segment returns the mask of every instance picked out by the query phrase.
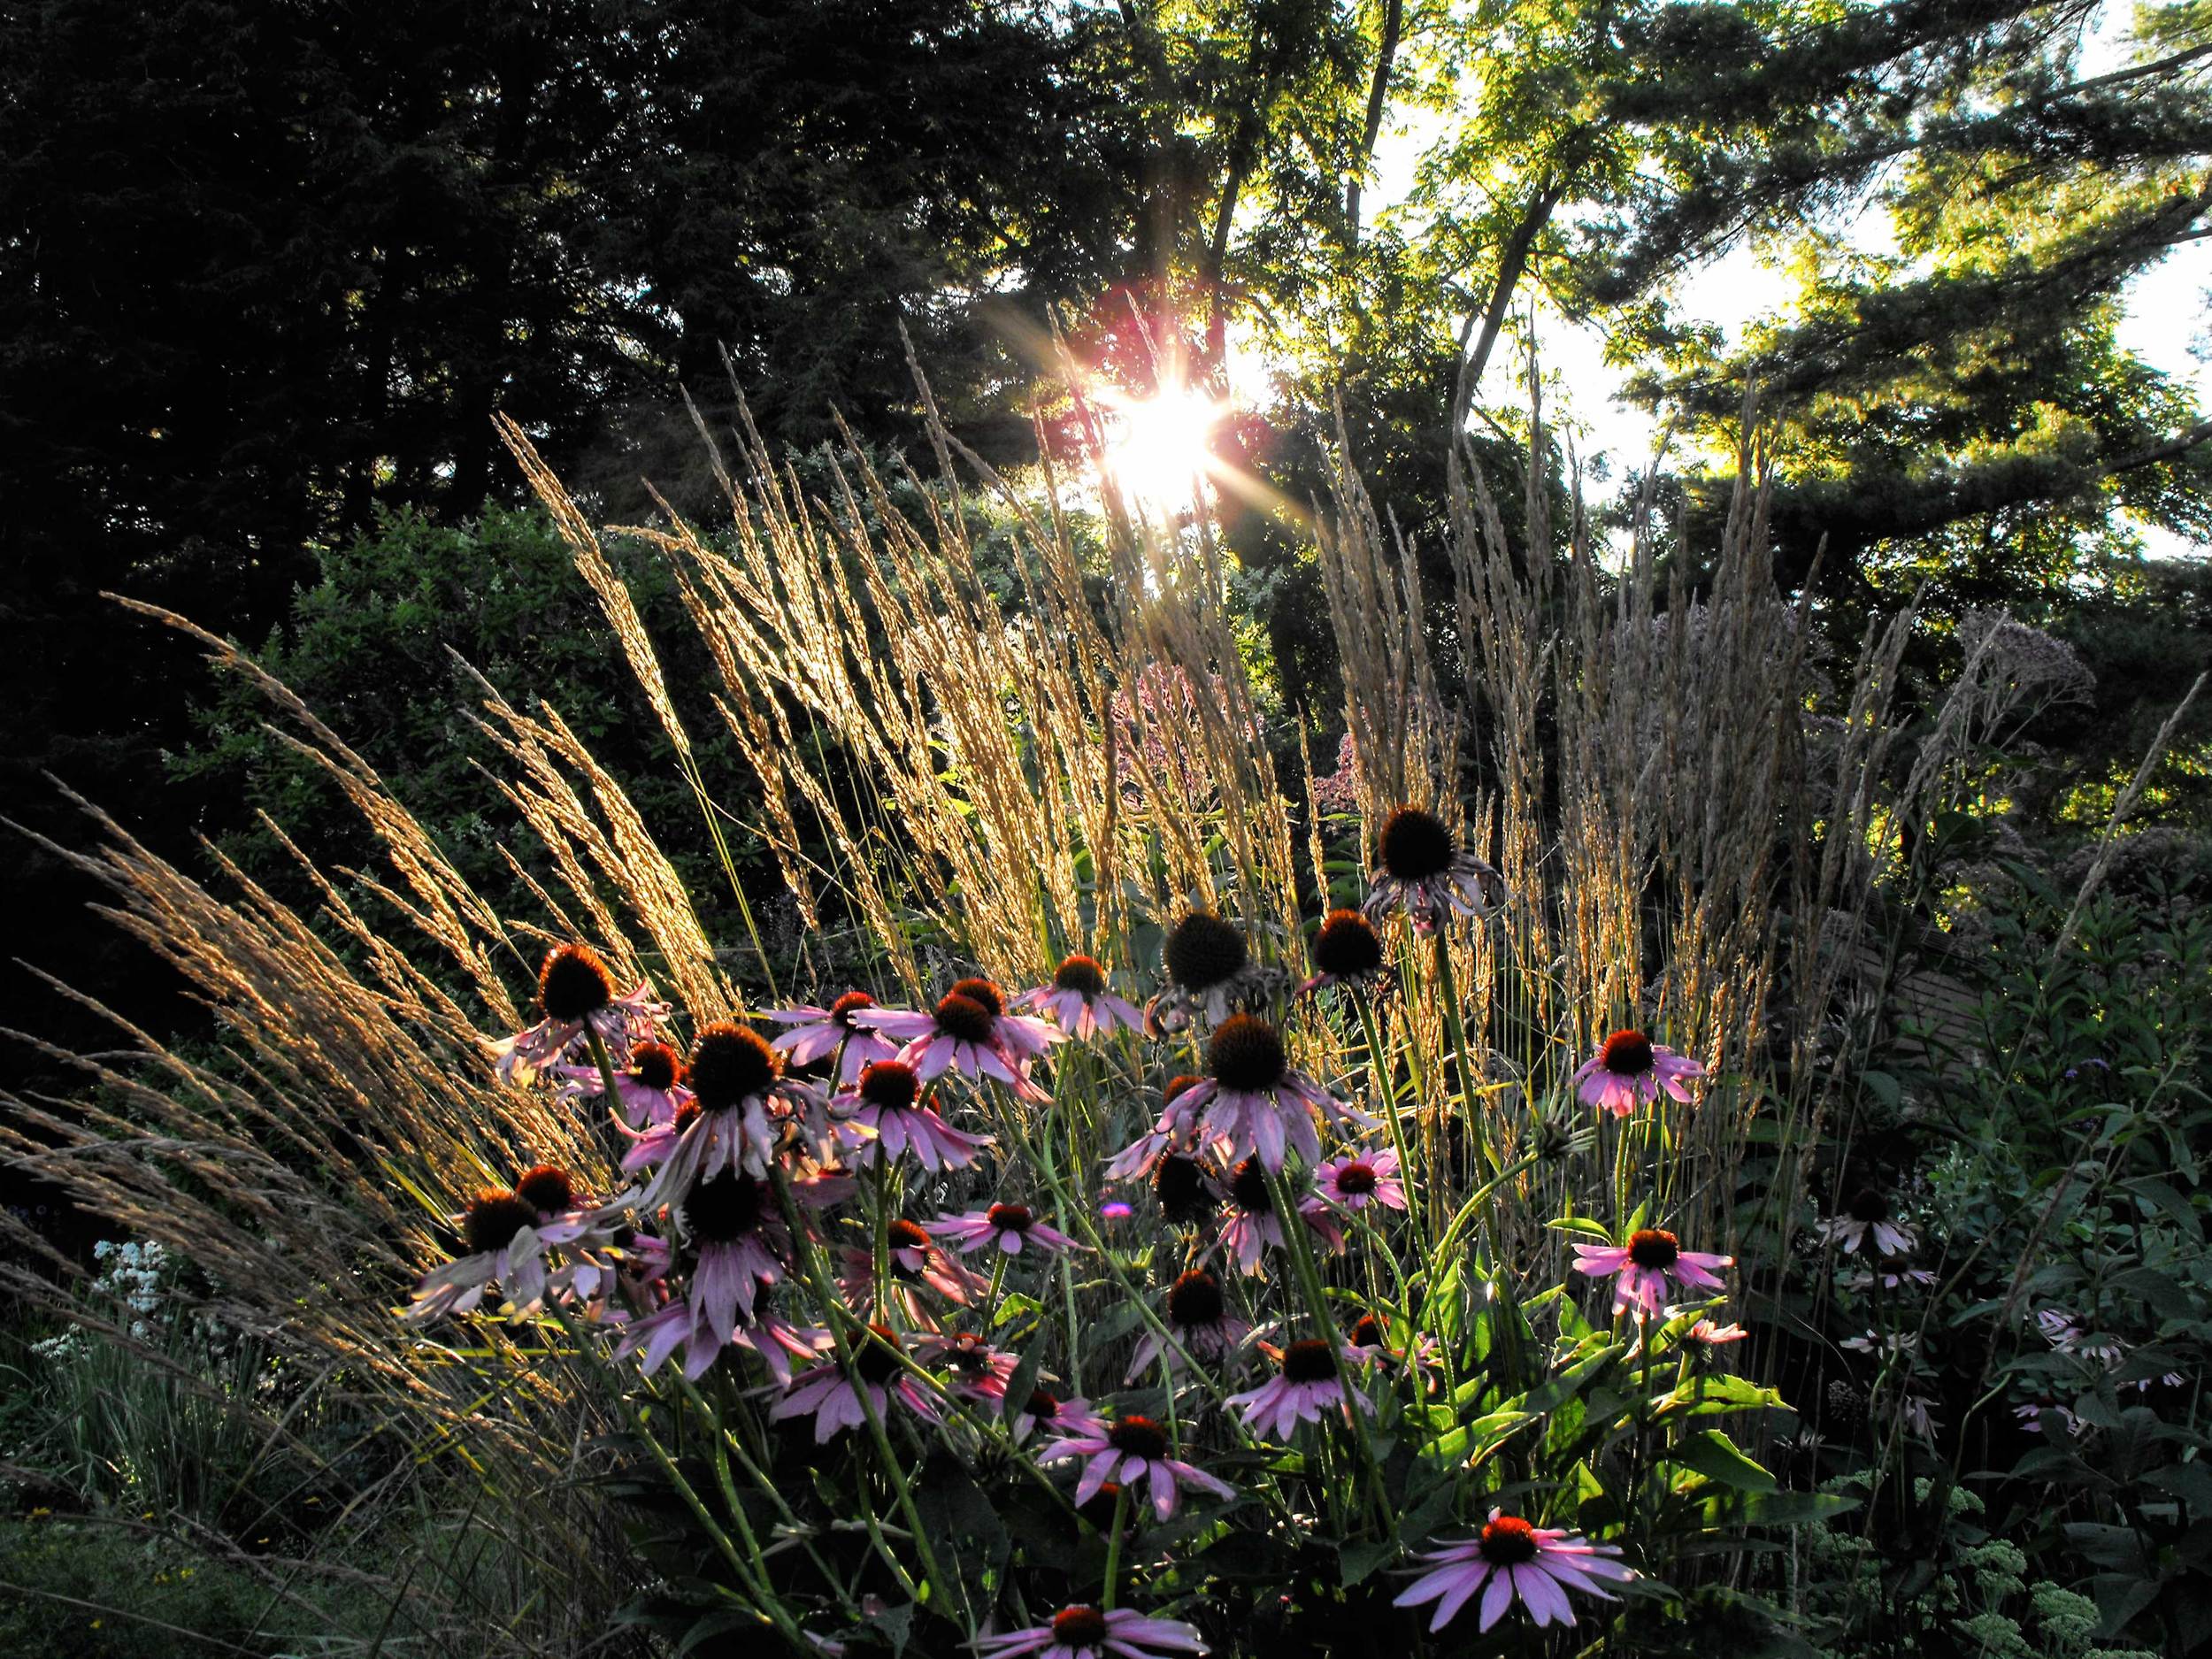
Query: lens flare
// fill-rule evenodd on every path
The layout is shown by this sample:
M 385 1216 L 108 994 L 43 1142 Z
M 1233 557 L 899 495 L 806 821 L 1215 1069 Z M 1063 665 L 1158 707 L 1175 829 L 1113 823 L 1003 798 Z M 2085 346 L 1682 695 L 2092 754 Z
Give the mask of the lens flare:
M 1144 398 L 1106 397 L 1107 428 L 1104 463 L 1110 479 L 1128 504 L 1170 515 L 1188 511 L 1199 503 L 1202 482 L 1214 470 L 1213 442 L 1230 410 L 1195 388 L 1177 385 Z

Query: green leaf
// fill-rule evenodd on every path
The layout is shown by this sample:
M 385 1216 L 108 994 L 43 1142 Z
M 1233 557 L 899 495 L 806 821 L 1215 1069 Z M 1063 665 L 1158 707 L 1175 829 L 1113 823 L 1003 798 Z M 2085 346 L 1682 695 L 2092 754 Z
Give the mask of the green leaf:
M 1739 1525 L 1791 1526 L 1822 1521 L 1860 1509 L 1862 1499 L 1840 1494 L 1782 1490 L 1748 1494 L 1730 1510 L 1731 1518 Z
M 1401 1548 L 1395 1537 L 1380 1540 L 1340 1546 L 1340 1582 L 1347 1587 L 1355 1586 L 1400 1554 Z
M 1673 1460 L 1713 1481 L 1741 1491 L 1772 1494 L 1778 1487 L 1773 1476 L 1742 1452 L 1724 1432 L 1710 1428 L 1688 1437 L 1673 1453 Z

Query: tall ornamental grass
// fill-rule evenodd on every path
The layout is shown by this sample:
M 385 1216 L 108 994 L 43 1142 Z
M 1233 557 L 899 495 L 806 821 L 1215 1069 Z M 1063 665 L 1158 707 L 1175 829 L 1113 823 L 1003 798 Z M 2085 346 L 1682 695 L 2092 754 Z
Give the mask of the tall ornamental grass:
M 305 914 L 223 862 L 188 876 L 88 803 L 89 849 L 52 849 L 105 886 L 109 917 L 174 967 L 219 1018 L 220 1051 L 188 1058 L 126 1026 L 115 1051 L 75 1057 L 98 1102 L 13 1096 L 0 1146 L 90 1210 L 196 1266 L 203 1315 L 291 1366 L 291 1397 L 230 1402 L 278 1448 L 335 1412 L 389 1454 L 349 1502 L 360 1536 L 395 1507 L 437 1494 L 373 1574 L 410 1643 L 511 1652 L 590 1652 L 666 1635 L 678 1647 L 1074 1655 L 1275 1651 L 1630 1651 L 1756 1605 L 1786 1620 L 1801 1597 L 1795 1529 L 1879 1497 L 1793 1486 L 1775 1444 L 1801 1420 L 1770 1376 L 1783 1258 L 1819 1215 L 1807 1163 L 1862 1044 L 1847 1005 L 1869 904 L 2019 699 L 1970 666 L 1908 779 L 1893 781 L 1903 616 L 1833 662 L 1770 581 L 1763 457 L 1747 450 L 1723 544 L 1660 565 L 1646 500 L 1624 559 L 1605 568 L 1582 511 L 1552 524 L 1536 421 L 1517 541 L 1471 454 L 1454 461 L 1448 591 L 1434 591 L 1346 462 L 1309 527 L 1345 671 L 1335 764 L 1284 734 L 1225 595 L 1225 559 L 1203 514 L 1164 521 L 1113 496 L 1079 523 L 1069 480 L 1016 489 L 932 423 L 939 470 L 911 513 L 858 457 L 810 496 L 748 426 L 717 462 L 726 519 L 596 530 L 512 426 L 504 430 L 676 750 L 733 886 L 741 937 L 711 933 L 649 825 L 556 706 L 518 707 L 476 682 L 531 915 L 498 914 L 342 739 L 234 649 L 158 611 L 265 692 L 275 727 L 345 790 L 381 846 L 376 869 L 328 870 L 287 841 L 319 902 Z M 744 816 L 718 798 L 602 537 L 642 539 L 666 560 L 717 672 L 711 703 L 753 764 Z M 991 497 L 1012 550 L 979 557 L 968 498 Z M 784 892 L 746 884 L 735 849 L 761 841 Z M 1897 1389 L 1875 1402 L 1899 1434 L 1923 1407 Z M 804 923 L 795 951 L 768 919 L 787 904 Z

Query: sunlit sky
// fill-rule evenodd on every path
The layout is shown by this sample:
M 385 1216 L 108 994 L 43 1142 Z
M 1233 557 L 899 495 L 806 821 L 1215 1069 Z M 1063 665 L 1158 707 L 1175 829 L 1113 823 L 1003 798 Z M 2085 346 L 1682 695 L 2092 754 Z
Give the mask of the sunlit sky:
M 1652 417 L 1618 396 L 1627 373 L 1605 362 L 1603 333 L 1597 326 L 1576 324 L 1540 303 L 1535 322 L 1553 422 L 1571 428 L 1586 461 L 1603 457 L 1615 474 L 1648 461 L 1658 432 Z M 2182 244 L 2128 288 L 2119 341 L 2152 365 L 2193 386 L 2200 406 L 2212 403 L 2212 241 Z M 1740 246 L 1690 275 L 1676 295 L 1684 320 L 1716 324 L 1733 344 L 1749 326 L 1786 308 L 1794 282 L 1749 246 Z M 1378 151 L 1379 188 L 1369 197 L 1379 208 L 1404 200 L 1418 156 L 1442 127 L 1440 117 L 1389 132 Z M 2080 73 L 2090 76 L 2120 65 L 2130 57 L 2124 6 L 2107 5 L 2085 50 Z M 1524 366 L 1516 352 L 1495 351 L 1480 392 L 1494 405 L 1521 402 Z M 1858 247 L 1876 249 L 1890 245 L 1886 219 L 1879 205 L 1870 205 L 1840 228 Z M 2149 549 L 2161 555 L 2212 550 L 2146 526 Z

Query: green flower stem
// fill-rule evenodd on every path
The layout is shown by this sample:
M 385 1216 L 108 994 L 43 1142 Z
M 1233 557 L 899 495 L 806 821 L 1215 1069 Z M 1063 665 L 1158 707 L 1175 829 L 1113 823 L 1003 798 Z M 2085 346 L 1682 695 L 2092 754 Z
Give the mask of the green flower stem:
M 1317 1339 L 1328 1344 L 1340 1372 L 1343 1372 L 1342 1345 L 1328 1308 L 1326 1295 L 1287 1178 L 1282 1173 L 1262 1169 L 1273 1200 L 1287 1253 L 1291 1255 Z M 1379 1525 L 1386 1537 L 1392 1528 L 1389 1505 L 1367 1432 L 1364 1412 L 1352 1396 L 1357 1391 L 1349 1376 L 1345 1376 L 1346 1409 Z
M 618 1083 L 618 1076 L 604 1042 L 597 1030 L 587 1020 L 585 1026 L 590 1049 L 598 1069 L 605 1093 L 606 1104 L 609 1111 L 620 1111 L 623 1108 Z
M 1119 1564 L 1128 1504 L 1128 1488 L 1123 1485 L 1118 1488 L 1104 1570 L 1102 1611 L 1112 1611 L 1116 1607 L 1118 1589 Z
M 895 1500 L 909 1527 L 928 1584 L 933 1589 L 943 1587 L 962 1603 L 961 1617 L 973 1635 L 975 1620 L 965 1604 L 964 1586 L 943 1576 L 900 1463 L 872 1399 L 869 1386 L 856 1371 L 856 1350 L 839 1316 L 848 1320 L 852 1317 L 834 1294 L 821 1264 L 816 1241 L 803 1222 L 791 1190 L 787 1171 L 780 1161 L 772 1165 L 772 1184 L 804 1276 L 823 1310 L 839 1362 L 855 1392 L 872 1437 L 892 1486 Z M 873 1333 L 863 1332 L 864 1341 L 877 1341 Z
M 1477 1133 L 1472 1105 L 1475 1096 L 1472 1071 L 1451 957 L 1448 929 L 1440 926 L 1433 938 L 1437 985 L 1447 1028 L 1457 1065 L 1461 1103 L 1469 1141 L 1479 1149 L 1486 1168 L 1494 1177 L 1499 1169 L 1486 1137 Z M 1448 1104 L 1448 1096 L 1440 1090 L 1440 1096 Z
M 804 1640 L 798 1623 L 781 1604 L 756 1567 L 760 1554 L 741 1510 L 733 1505 L 733 1517 L 746 1534 L 746 1548 L 741 1550 L 649 1427 L 644 1414 L 616 1378 L 607 1377 L 610 1392 L 621 1402 L 634 1430 L 660 1471 L 742 1583 L 764 1621 L 773 1625 L 787 1642 L 799 1647 Z M 570 1340 L 572 1350 L 586 1356 L 602 1373 L 611 1372 L 611 1365 L 578 1330 L 565 1310 L 549 1303 L 548 1310 Z
M 1406 1190 L 1409 1216 L 1417 1212 L 1415 1170 L 1403 1133 L 1396 1090 L 1388 1072 L 1376 1016 L 1369 1000 L 1356 986 L 1347 985 L 1368 1047 L 1371 1078 L 1385 1105 L 1393 1147 L 1399 1163 L 1401 1179 Z M 1423 1171 L 1425 1187 L 1428 1171 Z

